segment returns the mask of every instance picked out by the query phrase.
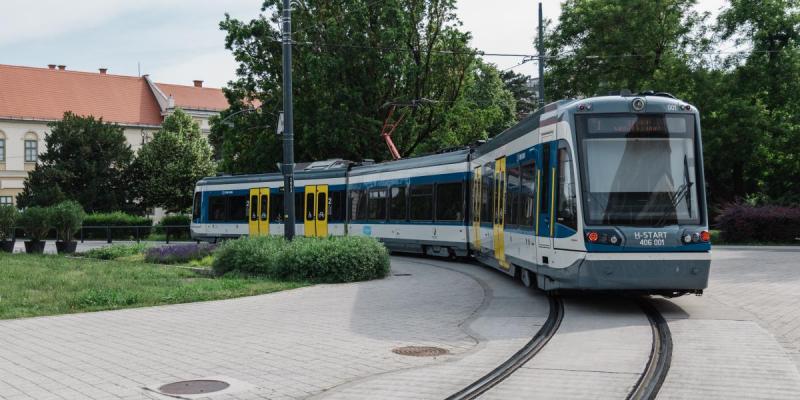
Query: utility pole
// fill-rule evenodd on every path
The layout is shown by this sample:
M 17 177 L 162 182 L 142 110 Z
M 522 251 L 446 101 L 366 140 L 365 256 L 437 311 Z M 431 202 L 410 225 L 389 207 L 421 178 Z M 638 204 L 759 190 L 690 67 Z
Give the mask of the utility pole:
M 538 34 L 538 52 L 539 56 L 538 65 L 539 72 L 538 93 L 538 102 L 540 106 L 544 106 L 545 102 L 544 95 L 544 71 L 545 55 L 543 37 L 543 18 L 542 3 L 539 1 L 538 8 L 539 29 Z
M 283 163 L 282 167 L 284 178 L 284 238 L 291 241 L 295 234 L 294 181 L 293 126 L 292 79 L 292 67 L 291 18 L 291 0 L 283 0 L 282 32 L 283 60 L 283 93 L 284 115 L 284 129 L 282 137 L 283 149 Z

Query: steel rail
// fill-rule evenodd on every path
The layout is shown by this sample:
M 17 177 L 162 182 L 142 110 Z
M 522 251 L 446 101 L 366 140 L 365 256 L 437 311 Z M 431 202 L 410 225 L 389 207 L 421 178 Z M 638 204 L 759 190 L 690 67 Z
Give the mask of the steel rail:
M 549 296 L 549 314 L 545 323 L 529 342 L 525 346 L 499 366 L 484 376 L 467 386 L 463 389 L 447 398 L 447 400 L 460 400 L 475 399 L 501 382 L 512 374 L 536 355 L 548 342 L 554 335 L 560 326 L 564 313 L 564 309 L 563 300 L 556 296 Z
M 660 389 L 666 378 L 670 367 L 672 354 L 673 345 L 670 330 L 666 321 L 659 311 L 655 308 L 651 302 L 647 300 L 642 300 L 638 303 L 645 313 L 650 323 L 652 331 L 652 342 L 651 353 L 646 367 L 633 388 L 626 398 L 629 400 L 650 400 L 655 399 Z

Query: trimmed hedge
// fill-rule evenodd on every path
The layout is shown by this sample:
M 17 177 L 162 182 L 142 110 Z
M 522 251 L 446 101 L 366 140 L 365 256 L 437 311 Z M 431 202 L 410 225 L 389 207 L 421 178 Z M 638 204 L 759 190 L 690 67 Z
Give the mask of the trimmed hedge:
M 777 206 L 773 205 L 767 206 L 752 206 L 745 204 L 736 203 L 725 206 L 716 220 L 716 227 L 721 230 L 721 239 L 726 242 L 762 242 L 785 243 L 800 243 L 796 238 L 800 237 L 800 207 Z
M 118 227 L 147 226 L 147 228 L 139 228 L 139 237 L 144 238 L 151 234 L 152 219 L 146 217 L 136 216 L 117 211 L 109 213 L 96 213 L 88 214 L 83 222 L 83 226 Z M 119 228 L 112 228 L 111 233 L 112 239 L 119 240 L 127 240 L 136 237 L 136 228 L 125 229 Z M 83 237 L 86 239 L 106 239 L 106 230 L 103 228 L 88 228 L 83 230 Z
M 388 250 L 374 238 L 358 237 L 298 238 L 289 243 L 280 237 L 267 237 L 246 237 L 226 242 L 215 252 L 213 268 L 218 275 L 233 272 L 262 275 L 277 279 L 331 283 L 361 281 L 385 277 L 390 271 Z
M 169 215 L 164 217 L 159 223 L 154 226 L 153 233 L 160 235 L 164 235 L 164 238 L 160 238 L 162 241 L 166 236 L 166 230 L 163 226 L 185 226 L 185 228 L 170 228 L 170 240 L 186 240 L 191 239 L 190 227 L 191 221 L 191 216 L 180 214 L 178 215 Z

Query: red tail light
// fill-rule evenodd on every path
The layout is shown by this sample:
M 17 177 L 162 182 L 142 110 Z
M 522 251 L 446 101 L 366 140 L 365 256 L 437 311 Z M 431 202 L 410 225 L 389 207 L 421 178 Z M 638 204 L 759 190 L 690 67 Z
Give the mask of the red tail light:
M 597 232 L 592 231 L 587 234 L 587 239 L 591 242 L 595 242 L 598 240 L 599 236 Z
M 708 242 L 710 239 L 710 233 L 707 231 L 703 231 L 700 233 L 700 237 L 701 241 L 706 242 Z

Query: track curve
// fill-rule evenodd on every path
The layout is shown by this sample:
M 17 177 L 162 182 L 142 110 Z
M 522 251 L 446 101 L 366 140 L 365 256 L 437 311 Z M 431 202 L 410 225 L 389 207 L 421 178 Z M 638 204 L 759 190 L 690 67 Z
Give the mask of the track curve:
M 454 394 L 448 397 L 447 400 L 462 400 L 475 399 L 501 382 L 512 374 L 536 355 L 548 342 L 553 337 L 560 326 L 562 320 L 564 315 L 564 306 L 563 301 L 560 297 L 554 296 L 549 296 L 549 304 L 550 308 L 547 320 L 542 327 L 526 345 L 502 364 L 490 372 Z
M 650 301 L 644 299 L 639 301 L 640 306 L 646 315 L 651 325 L 653 337 L 652 342 L 651 353 L 646 367 L 642 374 L 627 397 L 628 400 L 650 400 L 655 399 L 668 374 L 671 363 L 673 344 L 670 330 L 666 321 L 658 310 L 654 307 Z

